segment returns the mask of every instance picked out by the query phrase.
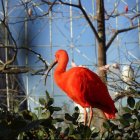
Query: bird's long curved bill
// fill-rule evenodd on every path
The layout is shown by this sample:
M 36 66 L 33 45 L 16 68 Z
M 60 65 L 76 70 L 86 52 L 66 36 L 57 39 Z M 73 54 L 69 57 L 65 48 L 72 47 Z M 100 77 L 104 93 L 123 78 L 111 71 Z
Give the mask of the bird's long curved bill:
M 45 79 L 45 83 L 46 85 L 46 80 L 48 75 L 51 70 L 57 63 L 57 61 L 54 61 L 49 67 L 45 73 L 46 77 Z

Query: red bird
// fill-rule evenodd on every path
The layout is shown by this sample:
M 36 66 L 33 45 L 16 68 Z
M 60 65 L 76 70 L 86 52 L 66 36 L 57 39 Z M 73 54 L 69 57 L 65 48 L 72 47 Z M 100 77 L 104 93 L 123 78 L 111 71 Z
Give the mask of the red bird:
M 98 76 L 97 74 L 86 68 L 82 67 L 74 67 L 66 71 L 66 69 L 68 62 L 69 58 L 67 52 L 64 50 L 58 50 L 55 55 L 55 59 L 56 58 L 54 62 L 48 71 L 49 72 L 52 68 L 54 65 L 58 63 L 57 67 L 55 69 L 54 74 L 54 78 L 56 83 L 72 100 L 78 104 L 80 104 L 84 109 L 84 116 L 85 120 L 84 124 L 86 125 L 87 119 L 87 113 L 86 108 L 90 108 L 90 116 L 88 124 L 90 126 L 93 115 L 93 111 L 92 108 L 94 107 L 102 110 L 105 115 L 107 119 L 111 119 L 115 118 L 116 109 L 114 105 L 114 101 L 111 98 L 109 94 L 106 86 L 101 80 Z

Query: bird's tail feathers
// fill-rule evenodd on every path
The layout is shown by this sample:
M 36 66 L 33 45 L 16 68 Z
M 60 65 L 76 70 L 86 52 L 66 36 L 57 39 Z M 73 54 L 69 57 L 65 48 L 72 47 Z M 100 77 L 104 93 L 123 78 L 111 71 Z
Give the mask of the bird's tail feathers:
M 117 116 L 113 113 L 114 114 L 111 114 L 104 112 L 104 114 L 107 120 L 108 119 L 115 119 L 116 117 Z
M 115 108 L 113 112 L 111 113 L 103 112 L 107 120 L 108 119 L 115 119 L 116 117 L 116 113 L 119 111 Z

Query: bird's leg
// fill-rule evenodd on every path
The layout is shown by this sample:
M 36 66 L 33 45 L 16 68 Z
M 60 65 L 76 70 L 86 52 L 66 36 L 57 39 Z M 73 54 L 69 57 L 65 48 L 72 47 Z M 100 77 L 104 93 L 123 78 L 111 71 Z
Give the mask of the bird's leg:
M 89 128 L 93 117 L 93 110 L 91 106 L 90 107 L 90 116 L 88 124 Z
M 87 112 L 85 107 L 84 109 L 84 124 L 86 127 L 87 119 Z

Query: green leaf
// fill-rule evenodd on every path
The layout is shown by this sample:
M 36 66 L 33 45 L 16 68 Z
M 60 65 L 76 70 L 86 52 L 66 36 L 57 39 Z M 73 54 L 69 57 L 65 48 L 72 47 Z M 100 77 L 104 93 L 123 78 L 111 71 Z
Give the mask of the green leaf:
M 128 107 L 123 107 L 123 110 L 128 113 L 131 113 L 133 111 Z
M 41 115 L 41 119 L 48 119 L 50 116 L 50 111 L 48 109 L 47 111 L 42 113 Z
M 116 136 L 121 136 L 122 132 L 117 129 L 118 130 L 114 130 L 115 137 Z
M 27 124 L 29 125 L 26 125 L 26 128 L 25 126 L 23 131 L 29 131 L 34 128 L 36 128 L 41 124 L 42 120 L 34 120 L 36 121 L 31 121 Z
M 46 100 L 43 98 L 39 98 L 39 102 L 41 105 L 45 105 L 46 104 Z
M 124 115 L 123 113 L 123 117 L 122 115 L 123 119 L 129 120 L 127 119 L 131 118 L 132 115 L 129 113 L 125 113 Z
M 36 114 L 34 112 L 32 115 L 32 119 L 35 120 L 39 119 L 38 118 Z
M 135 129 L 139 129 L 140 127 L 140 122 L 137 120 L 136 119 L 135 125 Z
M 73 117 L 71 116 L 67 113 L 65 113 L 65 119 L 69 121 L 73 121 Z
M 133 109 L 133 114 L 135 114 L 137 116 L 139 113 L 139 111 L 135 109 Z
M 80 111 L 79 110 L 78 106 L 76 106 L 75 109 L 76 112 Z
M 53 106 L 49 106 L 47 109 L 49 110 L 51 115 L 52 115 L 54 111 Z
M 134 123 L 135 122 L 135 118 L 134 120 L 132 117 L 127 120 L 131 123 Z
M 38 112 L 38 117 L 40 117 L 42 113 L 42 111 L 45 109 L 42 107 L 37 107 L 33 110 L 37 110 Z M 34 117 L 33 116 L 33 118 L 34 118 Z
M 55 134 L 53 130 L 51 128 L 50 131 L 50 139 L 53 140 L 55 139 Z
M 125 133 L 124 132 L 123 137 L 126 139 L 130 138 L 130 134 L 129 133 Z
M 122 118 L 120 119 L 119 120 L 123 127 L 128 127 L 130 125 L 129 121 L 125 120 Z
M 135 106 L 136 111 L 137 110 L 140 110 L 140 101 L 138 101 Z
M 107 122 L 109 121 L 107 121 L 103 123 L 104 128 L 109 129 L 110 127 L 109 123 Z
M 56 124 L 57 122 L 57 120 L 53 119 L 52 122 L 52 124 Z
M 24 119 L 28 120 L 32 120 L 33 118 L 32 113 L 33 115 L 33 113 L 27 110 L 25 110 L 21 112 L 24 118 Z
M 56 118 L 54 119 L 58 122 L 63 122 L 65 120 L 61 118 Z
M 139 114 L 136 116 L 139 122 L 140 122 L 140 114 Z
M 91 129 L 88 127 L 84 130 L 85 135 L 84 133 L 84 138 L 87 139 L 89 139 L 92 133 Z
M 16 114 L 19 110 L 19 105 L 18 101 L 14 101 L 14 108 L 13 109 Z
M 67 136 L 69 132 L 69 127 L 67 127 L 64 131 L 64 135 Z
M 109 132 L 107 131 L 106 130 L 103 134 L 103 137 L 106 139 L 104 140 L 108 140 Z
M 138 133 L 134 132 L 132 135 L 132 137 L 134 140 L 139 139 L 139 137 Z
M 44 137 L 44 131 L 43 130 L 39 130 L 37 134 L 39 140 L 43 139 Z
M 54 103 L 54 99 L 53 98 L 49 98 L 47 101 L 47 106 L 49 106 L 53 104 Z
M 91 137 L 94 138 L 98 137 L 99 133 L 100 132 L 94 132 L 94 134 L 93 132 Z
M 133 97 L 128 97 L 127 100 L 128 105 L 132 108 L 135 106 L 135 101 Z
M 33 109 L 38 111 L 39 110 L 40 111 L 44 109 L 44 108 L 40 106 L 41 107 L 36 107 Z
M 78 140 L 81 139 L 81 135 L 80 134 L 77 134 L 73 135 L 69 135 L 69 139 L 70 138 Z
M 79 115 L 80 114 L 76 112 L 75 113 L 74 112 L 72 116 L 76 121 L 78 119 Z
M 74 125 L 73 124 L 69 124 L 70 128 L 69 126 L 70 130 L 69 128 L 69 135 L 72 135 L 74 131 Z
M 57 130 L 57 134 L 58 134 L 61 135 L 63 133 L 60 134 L 60 133 L 62 129 L 62 127 L 58 127 Z
M 59 107 L 53 107 L 53 110 L 56 111 L 60 111 L 63 110 Z
M 47 90 L 46 91 L 46 95 L 47 99 L 50 99 L 50 96 Z

